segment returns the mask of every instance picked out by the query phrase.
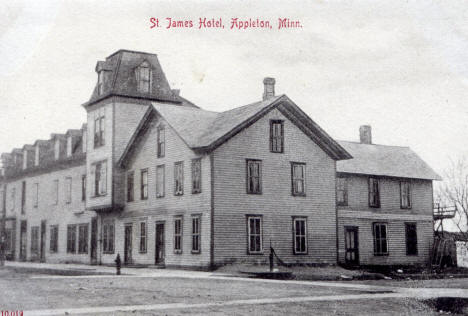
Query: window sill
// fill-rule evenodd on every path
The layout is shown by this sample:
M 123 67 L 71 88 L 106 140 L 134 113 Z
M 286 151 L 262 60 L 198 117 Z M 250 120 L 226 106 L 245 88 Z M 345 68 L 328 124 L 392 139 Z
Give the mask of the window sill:
M 201 251 L 200 250 L 196 251 L 192 250 L 191 253 L 192 254 L 197 254 L 195 255 L 201 254 Z
M 250 251 L 246 254 L 251 255 L 264 255 L 264 251 L 256 252 L 250 252 Z
M 103 251 L 103 254 L 108 254 L 106 255 L 110 254 L 114 254 L 114 251 Z
M 145 251 L 139 251 L 139 254 L 147 254 L 147 253 L 146 249 Z
M 99 195 L 94 195 L 90 197 L 93 199 L 107 196 L 107 193 Z
M 370 208 L 380 209 L 381 208 L 379 204 L 378 206 L 369 205 Z
M 412 207 L 400 207 L 400 209 L 408 210 L 412 209 Z
M 182 253 L 182 251 L 180 250 L 174 250 L 174 254 L 181 255 Z
M 302 193 L 293 193 L 292 196 L 301 197 L 306 197 L 306 194 L 304 193 L 300 194 Z
M 183 196 L 183 193 L 174 193 L 174 196 Z
M 192 191 L 192 194 L 200 194 L 201 193 L 201 189 L 200 191 L 196 190 L 198 191 Z
M 246 192 L 246 194 L 253 195 L 262 195 L 262 192 Z
M 406 256 L 413 257 L 418 257 L 418 254 L 406 254 Z
M 155 197 L 159 198 L 163 198 L 166 196 L 162 195 L 158 195 Z
M 389 253 L 379 254 L 375 254 L 374 252 L 374 256 L 377 257 L 382 257 L 389 256 Z
M 294 255 L 299 256 L 303 256 L 308 255 L 308 252 L 294 252 Z

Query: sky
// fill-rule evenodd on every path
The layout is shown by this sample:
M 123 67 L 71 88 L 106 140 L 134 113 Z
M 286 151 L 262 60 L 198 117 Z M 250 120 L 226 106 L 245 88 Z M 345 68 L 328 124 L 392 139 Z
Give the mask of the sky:
M 180 94 L 206 110 L 222 111 L 260 100 L 263 92 L 263 77 L 275 77 L 277 94 L 286 94 L 329 134 L 339 140 L 358 140 L 359 125 L 371 124 L 374 143 L 392 145 L 409 146 L 441 175 L 451 161 L 468 155 L 467 137 L 468 127 L 468 1 L 450 1 L 263 1 L 259 0 L 225 1 L 45 1 L 0 1 L 0 152 L 7 152 L 40 139 L 48 139 L 51 133 L 65 133 L 67 129 L 80 128 L 85 121 L 85 111 L 81 105 L 88 100 L 97 80 L 95 65 L 120 48 L 156 53 L 172 88 L 182 90 Z M 230 19 L 234 18 L 271 20 L 273 29 L 230 30 Z M 225 29 L 197 29 L 199 17 L 223 19 Z M 181 20 L 194 20 L 193 29 L 165 29 L 165 17 Z M 300 21 L 302 27 L 278 30 L 276 26 L 279 17 Z M 151 29 L 150 17 L 160 18 L 164 27 Z

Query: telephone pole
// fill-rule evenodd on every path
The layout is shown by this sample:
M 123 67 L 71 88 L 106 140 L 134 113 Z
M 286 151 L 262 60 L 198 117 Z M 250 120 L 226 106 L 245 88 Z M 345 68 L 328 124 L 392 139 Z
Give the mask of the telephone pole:
M 1 199 L 2 201 L 0 207 L 2 210 L 2 215 L 0 225 L 0 266 L 4 266 L 5 262 L 5 256 L 6 228 L 6 183 L 4 175 L 0 173 L 0 186 L 1 184 L 3 190 L 1 191 L 2 195 Z M 1 173 L 1 168 L 0 171 Z

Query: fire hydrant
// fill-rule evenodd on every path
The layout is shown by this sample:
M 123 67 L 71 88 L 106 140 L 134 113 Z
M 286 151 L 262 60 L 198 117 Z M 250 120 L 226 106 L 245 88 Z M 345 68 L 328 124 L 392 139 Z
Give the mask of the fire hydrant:
M 119 275 L 121 274 L 121 263 L 120 254 L 117 254 L 117 256 L 115 260 L 114 260 L 116 264 L 116 274 Z

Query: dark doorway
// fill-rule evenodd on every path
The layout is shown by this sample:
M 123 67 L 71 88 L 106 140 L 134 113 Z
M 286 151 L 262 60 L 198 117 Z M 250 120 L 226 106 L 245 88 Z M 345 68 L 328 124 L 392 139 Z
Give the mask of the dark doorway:
M 27 221 L 23 220 L 20 225 L 21 225 L 20 230 L 20 252 L 19 256 L 20 260 L 25 261 L 26 259 L 27 239 Z
M 345 263 L 348 265 L 354 266 L 355 265 L 359 265 L 359 254 L 358 231 L 358 227 L 354 226 L 347 226 L 349 227 L 345 227 Z
M 91 264 L 97 264 L 97 218 L 95 217 L 93 217 L 91 223 L 91 238 L 90 243 L 91 241 L 90 248 L 90 254 Z
M 124 241 L 125 239 L 124 248 L 124 264 L 130 264 L 132 261 L 132 224 L 126 224 L 124 230 L 125 228 Z
M 41 262 L 45 262 L 46 260 L 45 255 L 46 249 L 46 220 L 42 220 L 41 222 L 41 226 L 40 245 L 40 260 Z
M 165 255 L 164 228 L 164 222 L 156 222 L 155 245 L 155 264 L 158 265 L 164 265 L 165 261 Z

